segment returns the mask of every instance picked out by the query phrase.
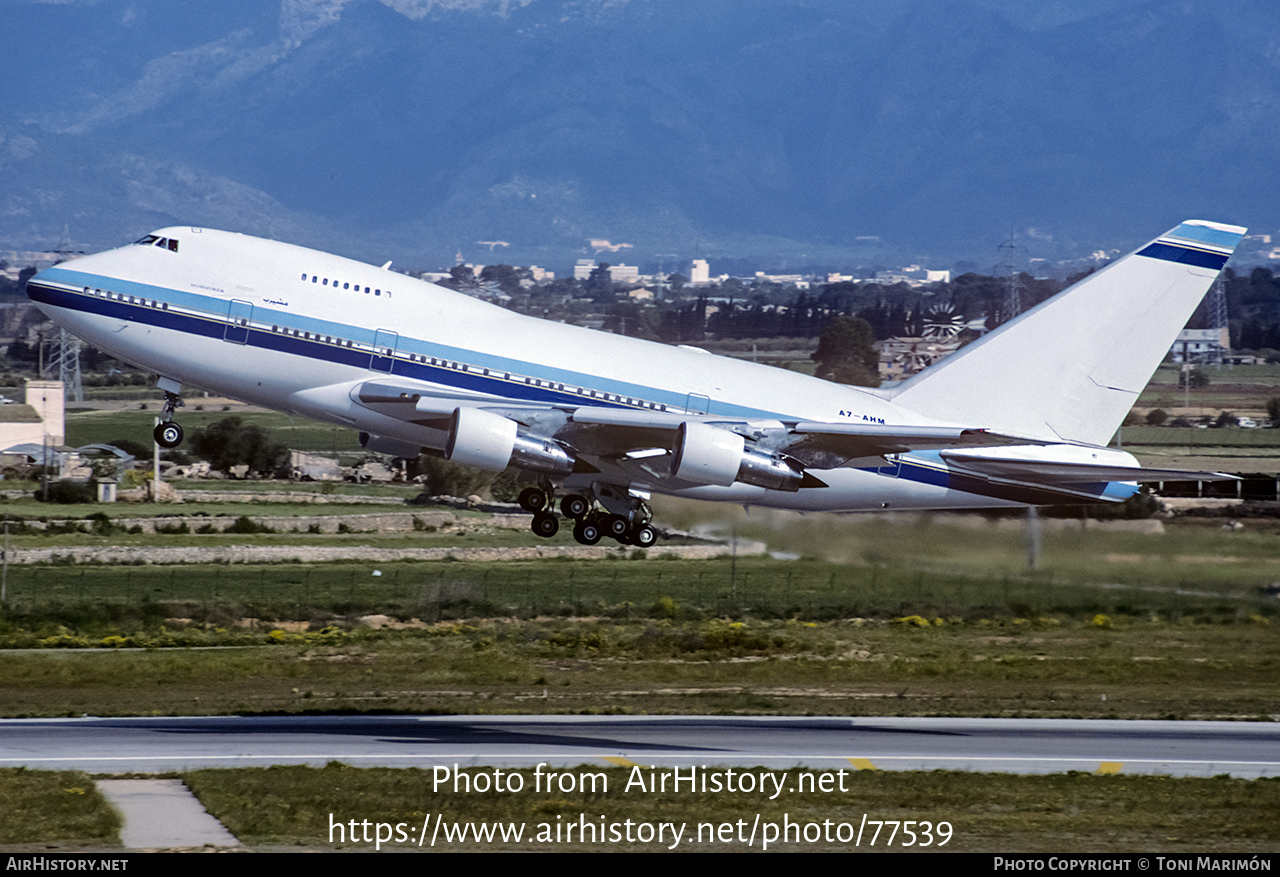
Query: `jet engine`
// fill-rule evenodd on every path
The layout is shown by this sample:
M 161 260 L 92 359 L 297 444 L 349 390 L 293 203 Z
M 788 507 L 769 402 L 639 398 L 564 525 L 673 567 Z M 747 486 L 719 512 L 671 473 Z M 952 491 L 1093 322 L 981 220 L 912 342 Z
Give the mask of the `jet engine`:
M 456 408 L 451 417 L 445 456 L 452 461 L 494 471 L 502 471 L 510 465 L 523 469 L 553 475 L 568 475 L 573 471 L 574 460 L 556 441 L 544 437 L 520 432 L 519 425 L 513 420 L 482 409 Z
M 743 437 L 727 430 L 701 423 L 685 422 L 678 427 L 673 448 L 672 474 L 678 479 L 698 484 L 729 486 L 736 481 L 768 489 L 797 492 L 805 481 L 805 473 L 787 458 L 747 447 Z

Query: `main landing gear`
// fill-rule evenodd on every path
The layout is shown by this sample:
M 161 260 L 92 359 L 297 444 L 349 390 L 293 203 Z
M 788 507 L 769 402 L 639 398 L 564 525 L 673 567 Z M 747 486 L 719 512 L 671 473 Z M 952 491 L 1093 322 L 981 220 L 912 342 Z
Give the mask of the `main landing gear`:
M 163 387 L 165 394 L 165 402 L 160 417 L 160 423 L 154 428 L 153 435 L 155 441 L 161 448 L 170 449 L 178 447 L 182 442 L 184 435 L 182 427 L 172 419 L 174 411 L 184 404 L 177 392 Z
M 657 534 L 650 524 L 653 515 L 647 504 L 630 496 L 622 503 L 611 497 L 608 506 L 620 508 L 597 508 L 594 499 L 578 494 L 568 494 L 560 500 L 560 512 L 573 522 L 573 538 L 582 545 L 594 545 L 607 535 L 621 544 L 649 548 L 657 542 Z M 554 496 L 551 488 L 529 487 L 522 491 L 518 500 L 521 507 L 533 514 L 531 528 L 535 535 L 549 539 L 559 531 L 560 523 L 554 512 Z

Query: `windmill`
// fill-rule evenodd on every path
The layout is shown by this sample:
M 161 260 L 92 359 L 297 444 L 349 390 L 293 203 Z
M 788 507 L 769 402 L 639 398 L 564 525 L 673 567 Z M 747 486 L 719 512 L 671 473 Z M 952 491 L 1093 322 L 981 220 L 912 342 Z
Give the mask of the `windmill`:
M 923 337 L 939 341 L 953 341 L 965 327 L 965 321 L 962 315 L 956 313 L 953 305 L 948 303 L 934 306 L 926 313 Z
M 904 376 L 914 374 L 926 368 L 932 364 L 934 358 L 928 350 L 921 350 L 919 345 L 913 344 L 893 356 L 893 362 L 901 367 L 900 374 Z

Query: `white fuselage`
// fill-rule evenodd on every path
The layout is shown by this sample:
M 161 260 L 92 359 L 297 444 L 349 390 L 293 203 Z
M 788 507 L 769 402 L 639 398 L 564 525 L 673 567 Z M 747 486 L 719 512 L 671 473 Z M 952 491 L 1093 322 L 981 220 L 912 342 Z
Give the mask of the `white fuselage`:
M 112 355 L 179 382 L 254 403 L 414 443 L 443 447 L 444 434 L 375 412 L 351 399 L 351 386 L 377 378 L 404 379 L 462 405 L 585 406 L 769 420 L 925 426 L 939 423 L 871 392 L 767 366 L 528 317 L 416 279 L 329 254 L 262 239 L 205 229 L 171 228 L 152 233 L 159 243 L 133 245 L 57 265 L 33 278 L 30 295 L 58 324 Z M 640 487 L 714 499 L 810 510 L 999 507 L 1023 505 L 1010 497 L 956 489 L 936 455 L 912 454 L 884 465 L 824 470 L 819 475 L 829 487 L 788 493 L 744 485 L 696 488 L 651 482 Z M 1045 459 L 1106 459 L 1116 465 L 1134 465 L 1128 454 L 1066 445 L 1035 450 Z

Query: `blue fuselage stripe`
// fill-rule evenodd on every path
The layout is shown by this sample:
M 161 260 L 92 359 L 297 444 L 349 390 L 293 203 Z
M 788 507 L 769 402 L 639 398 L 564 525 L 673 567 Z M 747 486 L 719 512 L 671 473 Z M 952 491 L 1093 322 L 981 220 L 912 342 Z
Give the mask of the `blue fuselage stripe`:
M 534 364 L 494 358 L 477 353 L 428 344 L 400 335 L 395 356 L 379 356 L 369 349 L 347 347 L 337 339 L 374 347 L 375 331 L 255 307 L 254 323 L 271 322 L 292 333 L 296 329 L 311 333 L 311 339 L 252 326 L 242 327 L 231 324 L 225 313 L 209 312 L 209 301 L 188 293 L 180 294 L 180 302 L 170 302 L 167 288 L 128 284 L 128 294 L 144 301 L 131 302 L 65 289 L 33 281 L 27 284 L 28 297 L 33 301 L 78 312 L 154 326 L 212 339 L 230 339 L 246 345 L 368 370 L 373 376 L 384 375 L 426 381 L 457 390 L 496 396 L 502 401 L 639 410 L 683 411 L 688 398 L 668 391 L 556 370 L 554 375 Z M 716 401 L 712 413 L 716 415 L 779 418 L 779 414 Z M 585 394 L 525 382 L 525 377 L 548 384 L 569 384 L 584 388 Z M 146 300 L 202 312 L 193 314 L 147 305 Z M 406 359 L 414 347 L 418 358 L 441 360 L 439 364 Z M 329 336 L 335 340 L 328 343 L 315 336 Z M 451 367 L 444 362 L 453 361 L 458 367 Z M 657 409 L 647 403 L 667 406 Z M 482 374 L 486 367 L 494 374 Z

